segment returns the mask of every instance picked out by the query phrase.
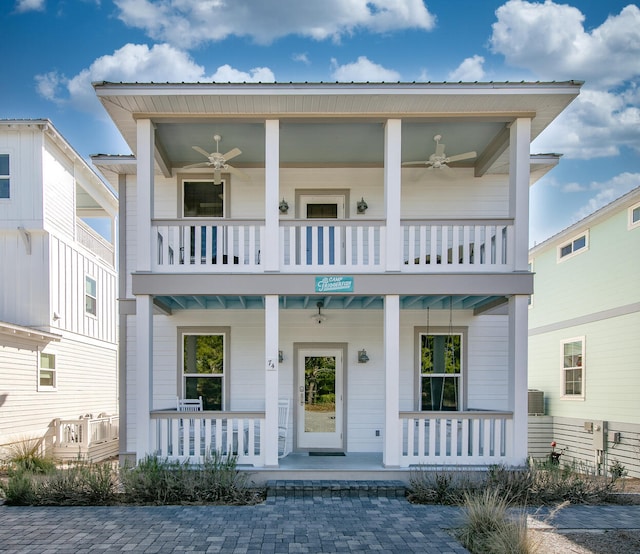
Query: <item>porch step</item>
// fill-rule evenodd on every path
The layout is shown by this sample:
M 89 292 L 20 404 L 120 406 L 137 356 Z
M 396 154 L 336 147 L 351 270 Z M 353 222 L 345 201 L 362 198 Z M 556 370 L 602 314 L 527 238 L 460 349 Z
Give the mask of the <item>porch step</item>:
M 351 497 L 370 498 L 383 497 L 404 498 L 406 494 L 406 484 L 398 480 L 270 480 L 266 482 L 267 492 L 267 499 L 282 498 L 347 498 Z

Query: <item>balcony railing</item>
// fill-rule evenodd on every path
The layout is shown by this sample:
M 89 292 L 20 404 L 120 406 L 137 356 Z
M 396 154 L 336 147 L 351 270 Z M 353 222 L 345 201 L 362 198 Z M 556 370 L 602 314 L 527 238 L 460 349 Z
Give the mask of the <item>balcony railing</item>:
M 265 417 L 263 412 L 180 412 L 168 410 L 151 412 L 151 451 L 161 458 L 202 463 L 207 456 L 215 452 L 237 456 L 237 463 L 264 466 L 264 453 L 261 439 L 264 435 L 264 427 Z
M 434 464 L 486 465 L 503 463 L 510 458 L 512 446 L 510 442 L 513 431 L 513 414 L 509 412 L 469 411 L 465 412 L 400 412 L 400 422 L 402 442 L 401 467 L 407 467 L 411 465 Z
M 54 445 L 53 454 L 56 459 L 69 460 L 83 459 L 98 461 L 116 455 L 118 451 L 119 427 L 119 416 L 106 416 L 94 418 L 89 416 L 75 419 L 55 419 L 54 424 Z
M 365 273 L 384 272 L 388 257 L 398 256 L 401 272 L 496 272 L 513 270 L 513 220 L 405 220 L 401 222 L 400 244 L 390 252 L 386 251 L 386 228 L 383 221 L 367 220 L 319 220 L 281 220 L 279 232 L 280 270 L 284 272 Z M 263 271 L 264 263 L 265 227 L 262 221 L 182 219 L 178 220 L 154 220 L 152 227 L 153 269 L 162 272 L 247 272 L 254 273 Z

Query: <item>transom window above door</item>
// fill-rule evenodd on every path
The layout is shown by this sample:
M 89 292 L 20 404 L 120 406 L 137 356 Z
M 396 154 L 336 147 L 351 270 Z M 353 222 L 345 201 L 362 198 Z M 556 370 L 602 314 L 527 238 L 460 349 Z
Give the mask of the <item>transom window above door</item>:
M 226 217 L 225 195 L 226 183 L 224 179 L 219 184 L 215 184 L 213 180 L 191 179 L 182 179 L 182 217 L 196 217 L 219 218 Z

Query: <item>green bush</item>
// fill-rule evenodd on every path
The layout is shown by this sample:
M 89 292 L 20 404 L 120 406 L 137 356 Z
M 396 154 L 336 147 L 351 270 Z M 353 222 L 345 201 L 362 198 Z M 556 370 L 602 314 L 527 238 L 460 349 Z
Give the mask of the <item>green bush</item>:
M 34 473 L 46 473 L 54 470 L 56 466 L 55 461 L 42 453 L 41 439 L 37 438 L 26 438 L 15 443 L 6 446 L 5 451 L 4 460 L 9 470 L 23 470 Z

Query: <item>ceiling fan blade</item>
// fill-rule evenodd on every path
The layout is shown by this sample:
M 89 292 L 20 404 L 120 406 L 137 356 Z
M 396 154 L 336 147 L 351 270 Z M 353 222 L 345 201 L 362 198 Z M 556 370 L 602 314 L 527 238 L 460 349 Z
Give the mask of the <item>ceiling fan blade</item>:
M 192 148 L 203 155 L 208 158 L 212 155 L 211 154 L 207 152 L 202 148 L 198 146 L 192 146 Z
M 447 163 L 464 160 L 469 159 L 471 159 L 477 157 L 477 153 L 474 151 L 473 151 L 465 153 L 451 156 L 447 157 Z
M 221 156 L 227 161 L 241 154 L 243 152 L 238 148 L 233 148 L 233 149 L 226 153 Z
M 248 174 L 241 170 L 232 166 L 227 164 L 225 168 L 225 170 L 244 179 L 250 180 L 248 179 L 250 179 Z
M 204 167 L 208 167 L 210 164 L 207 162 L 201 162 L 203 163 L 199 163 L 187 165 L 182 167 L 182 169 L 197 168 Z
M 404 166 L 421 165 L 429 165 L 431 162 L 427 160 L 423 160 L 425 161 L 414 161 L 404 162 L 400 165 Z

